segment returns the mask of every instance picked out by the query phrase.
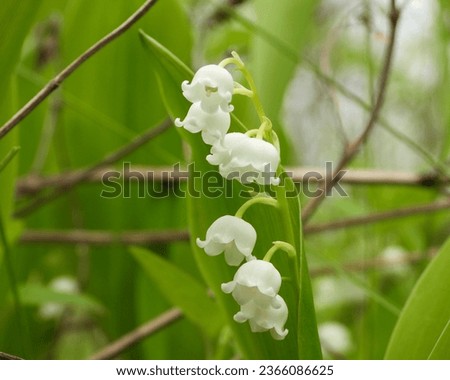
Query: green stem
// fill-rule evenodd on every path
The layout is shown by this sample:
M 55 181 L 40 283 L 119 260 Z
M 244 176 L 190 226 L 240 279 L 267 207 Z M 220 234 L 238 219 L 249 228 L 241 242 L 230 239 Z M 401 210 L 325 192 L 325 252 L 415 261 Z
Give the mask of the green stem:
M 235 86 L 233 92 L 235 94 L 237 94 L 249 97 L 250 98 L 252 98 L 254 94 L 254 92 L 237 82 L 234 83 Z
M 17 322 L 20 330 L 18 334 L 21 338 L 22 348 L 26 354 L 28 352 L 24 337 L 27 335 L 27 331 L 25 321 L 22 312 L 21 303 L 16 279 L 12 263 L 11 250 L 7 239 L 1 214 L 1 209 L 0 211 L 0 246 L 4 253 L 5 266 L 11 289 L 14 305 L 16 312 L 17 318 Z
M 294 259 L 296 258 L 296 252 L 295 248 L 291 244 L 281 241 L 274 241 L 272 246 L 267 252 L 263 259 L 265 261 L 266 261 L 270 262 L 275 252 L 280 251 L 286 252 L 288 254 L 289 258 Z
M 3 170 L 15 156 L 18 152 L 20 150 L 20 146 L 16 146 L 12 148 L 11 149 L 7 154 L 4 159 L 0 162 L 0 172 L 4 171 Z
M 256 86 L 254 82 L 253 78 L 238 54 L 234 51 L 231 53 L 232 57 L 227 58 L 221 61 L 218 66 L 223 68 L 227 65 L 231 64 L 235 64 L 237 67 L 243 74 L 250 88 L 250 92 L 246 91 L 243 95 L 249 96 L 252 92 L 251 98 L 254 104 L 257 113 L 261 123 L 264 123 L 266 116 L 260 99 L 256 90 Z M 235 88 L 235 94 L 237 89 L 239 91 L 240 90 Z
M 257 204 L 263 204 L 272 206 L 277 208 L 278 207 L 278 203 L 276 199 L 272 198 L 269 196 L 262 194 L 263 195 L 258 195 L 246 202 L 239 208 L 235 214 L 236 217 L 241 218 L 242 218 L 244 214 L 252 205 Z

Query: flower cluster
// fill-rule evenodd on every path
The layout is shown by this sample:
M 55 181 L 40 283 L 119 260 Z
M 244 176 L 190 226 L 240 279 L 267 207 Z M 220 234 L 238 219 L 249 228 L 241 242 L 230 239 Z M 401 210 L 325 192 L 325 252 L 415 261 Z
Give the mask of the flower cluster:
M 196 244 L 204 250 L 207 255 L 214 256 L 224 252 L 226 263 L 232 266 L 239 266 L 245 258 L 246 262 L 237 271 L 232 281 L 222 284 L 222 290 L 227 294 L 231 293 L 236 302 L 240 305 L 240 311 L 234 315 L 234 321 L 241 323 L 248 321 L 253 332 L 270 331 L 273 338 L 279 340 L 283 340 L 289 331 L 283 328 L 288 316 L 288 309 L 282 297 L 278 294 L 282 281 L 280 273 L 270 262 L 257 259 L 252 253 L 256 242 L 257 234 L 253 226 L 239 217 L 229 215 L 225 215 L 216 220 L 207 231 L 205 240 L 197 239 Z
M 182 127 L 193 134 L 201 132 L 202 140 L 212 148 L 206 159 L 211 165 L 217 165 L 220 173 L 226 179 L 237 179 L 243 183 L 255 182 L 261 185 L 279 185 L 280 179 L 275 176 L 280 162 L 280 153 L 275 145 L 263 138 L 268 135 L 271 141 L 271 123 L 265 116 L 259 115 L 262 123 L 259 129 L 241 133 L 228 133 L 231 121 L 230 112 L 234 111 L 231 102 L 233 93 L 241 93 L 251 97 L 253 92 L 234 82 L 230 73 L 222 65 L 207 65 L 198 70 L 190 83 L 186 81 L 182 83 L 183 94 L 192 104 L 184 120 L 176 119 L 175 126 Z M 230 294 L 241 308 L 234 316 L 234 320 L 240 324 L 248 321 L 252 332 L 270 331 L 273 339 L 283 340 L 289 331 L 284 328 L 288 315 L 288 308 L 282 297 L 278 294 L 282 283 L 281 275 L 268 258 L 258 259 L 252 254 L 257 240 L 257 233 L 254 227 L 242 218 L 241 208 L 235 215 L 224 215 L 213 222 L 207 230 L 205 240 L 196 239 L 197 246 L 203 249 L 208 256 L 216 256 L 224 252 L 225 262 L 231 266 L 240 266 L 230 282 L 222 284 L 223 292 Z M 258 197 L 251 200 L 244 204 L 244 210 L 252 204 L 276 202 L 273 198 Z M 234 56 L 237 63 L 242 63 Z
M 202 138 L 205 143 L 212 146 L 211 153 L 206 159 L 210 164 L 219 166 L 219 172 L 224 178 L 231 179 L 235 178 L 244 183 L 256 182 L 262 185 L 279 185 L 279 179 L 275 177 L 280 160 L 279 150 L 272 144 L 264 140 L 261 136 L 253 137 L 243 133 L 227 133 L 231 124 L 230 112 L 235 108 L 230 104 L 235 84 L 231 75 L 225 68 L 218 65 L 208 65 L 199 69 L 195 74 L 191 83 L 187 81 L 182 83 L 183 94 L 192 104 L 184 120 L 176 119 L 174 124 L 178 127 L 183 127 L 191 133 L 201 133 Z

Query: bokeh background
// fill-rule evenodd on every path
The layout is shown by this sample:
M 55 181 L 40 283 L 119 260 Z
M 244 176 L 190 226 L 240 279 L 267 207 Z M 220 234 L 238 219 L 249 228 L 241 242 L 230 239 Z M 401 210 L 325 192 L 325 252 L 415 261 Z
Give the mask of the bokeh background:
M 148 53 L 139 36 L 139 28 L 160 42 L 193 69 L 222 60 L 233 50 L 238 51 L 254 76 L 264 106 L 282 140 L 285 167 L 324 170 L 326 162 L 337 162 L 346 143 L 359 135 L 367 123 L 388 38 L 389 1 L 345 0 L 161 0 L 131 29 L 87 61 L 0 143 L 0 160 L 16 145 L 21 151 L 0 174 L 0 200 L 2 223 L 9 246 L 0 248 L 0 351 L 35 359 L 82 359 L 91 357 L 112 342 L 174 307 L 159 284 L 150 278 L 129 252 L 129 245 L 145 245 L 197 279 L 201 279 L 188 242 L 186 199 L 174 192 L 168 197 L 155 197 L 145 191 L 150 186 L 157 191 L 176 186 L 168 181 L 142 179 L 120 182 L 126 191 L 119 197 L 103 198 L 102 171 L 116 170 L 122 173 L 125 161 L 138 171 L 153 171 L 188 162 L 189 151 L 172 124 L 163 133 L 76 183 L 69 181 L 75 171 L 90 169 L 137 137 L 161 124 L 168 116 Z M 400 311 L 424 268 L 449 235 L 448 168 L 450 144 L 450 87 L 449 76 L 450 6 L 447 0 L 398 0 L 401 12 L 390 79 L 381 118 L 351 166 L 354 183 L 343 182 L 347 197 L 336 194 L 326 199 L 312 219 L 310 226 L 361 217 L 357 223 L 306 233 L 305 248 L 310 263 L 320 336 L 325 357 L 341 359 L 382 359 Z M 99 39 L 119 25 L 141 5 L 142 1 L 32 0 L 3 0 L 0 9 L 0 114 L 2 124 L 54 76 Z M 180 317 L 118 354 L 125 359 L 197 359 L 237 357 L 225 333 L 213 339 L 188 318 Z M 246 99 L 235 100 L 236 115 L 247 124 L 257 119 Z M 440 203 L 436 208 L 407 212 L 401 218 L 398 209 Z M 393 213 L 377 223 L 369 217 L 388 210 Z M 178 190 L 187 185 L 180 180 Z

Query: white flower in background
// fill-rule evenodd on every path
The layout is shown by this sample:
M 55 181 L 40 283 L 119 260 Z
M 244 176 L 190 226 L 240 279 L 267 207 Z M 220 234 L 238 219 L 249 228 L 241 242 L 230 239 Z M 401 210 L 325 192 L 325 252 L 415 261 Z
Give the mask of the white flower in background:
M 196 242 L 199 247 L 205 250 L 205 253 L 211 256 L 216 256 L 223 252 L 227 263 L 232 266 L 239 266 L 245 257 L 248 260 L 252 258 L 251 254 L 256 243 L 257 233 L 253 226 L 247 222 L 235 216 L 226 215 L 217 219 L 208 229 L 206 235 L 206 239 L 203 241 L 197 238 Z
M 206 144 L 213 145 L 224 137 L 230 127 L 231 119 L 230 114 L 221 110 L 220 107 L 215 113 L 210 113 L 206 112 L 201 108 L 200 103 L 194 103 L 190 108 L 187 115 L 182 122 L 178 117 L 174 122 L 177 127 L 184 127 L 188 132 L 195 133 L 202 132 L 202 139 Z
M 358 304 L 364 301 L 366 298 L 365 292 L 347 279 L 341 278 L 337 278 L 334 276 L 324 276 L 314 280 L 313 284 L 314 288 L 314 303 L 318 311 L 324 311 L 351 304 Z
M 340 323 L 336 322 L 327 322 L 319 325 L 318 330 L 321 343 L 325 356 L 328 352 L 332 356 L 336 354 L 346 355 L 352 350 L 353 346 L 350 332 L 348 328 L 344 325 Z
M 274 339 L 279 340 L 283 340 L 288 333 L 288 330 L 284 328 L 288 315 L 288 309 L 286 304 L 282 297 L 276 294 L 275 299 L 276 307 L 270 305 L 267 307 L 260 307 L 255 302 L 251 301 L 241 306 L 241 310 L 234 315 L 234 320 L 239 323 L 245 323 L 248 319 L 252 333 L 253 332 L 260 332 L 269 331 Z
M 183 96 L 192 103 L 200 103 L 202 109 L 207 112 L 212 113 L 216 112 L 219 107 L 225 112 L 230 112 L 234 109 L 230 104 L 234 88 L 234 81 L 230 73 L 225 69 L 217 65 L 207 65 L 200 68 L 195 74 L 191 83 L 185 80 L 182 84 Z
M 398 246 L 387 246 L 382 252 L 380 256 L 382 263 L 387 264 L 383 266 L 383 273 L 394 276 L 401 277 L 406 275 L 410 272 L 411 268 L 408 262 L 408 254 L 402 247 Z
M 47 286 L 52 290 L 59 293 L 66 294 L 75 294 L 79 292 L 78 286 L 76 281 L 74 278 L 67 276 L 63 276 L 53 279 Z M 52 302 L 44 303 L 39 310 L 39 315 L 44 319 L 52 319 L 60 317 L 63 314 L 65 307 L 63 304 Z
M 275 146 L 268 142 L 257 138 L 253 138 L 241 133 L 226 134 L 224 138 L 212 147 L 211 154 L 207 156 L 207 160 L 210 164 L 219 166 L 219 172 L 224 178 L 231 179 L 236 178 L 243 183 L 249 183 L 255 181 L 260 184 L 265 185 L 272 184 L 277 186 L 281 180 L 275 176 L 280 160 L 280 155 Z
M 250 302 L 253 302 L 260 307 L 279 307 L 279 302 L 276 298 L 282 282 L 281 275 L 272 263 L 262 260 L 255 259 L 244 264 L 238 269 L 234 277 L 233 281 L 222 284 L 221 288 L 226 293 L 232 293 L 233 297 L 239 305 L 244 305 Z

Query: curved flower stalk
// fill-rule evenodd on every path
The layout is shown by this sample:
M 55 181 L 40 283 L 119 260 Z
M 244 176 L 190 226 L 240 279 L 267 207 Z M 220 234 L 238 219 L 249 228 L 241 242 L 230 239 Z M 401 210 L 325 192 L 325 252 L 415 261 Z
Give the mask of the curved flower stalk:
M 192 133 L 201 133 L 203 141 L 211 146 L 210 154 L 205 158 L 210 164 L 217 165 L 220 173 L 225 179 L 238 179 L 242 184 L 255 182 L 261 185 L 279 185 L 281 179 L 275 176 L 280 163 L 280 152 L 278 138 L 272 128 L 272 124 L 265 114 L 252 78 L 244 64 L 237 54 L 233 52 L 231 57 L 224 60 L 218 65 L 207 65 L 198 70 L 190 83 L 186 81 L 182 83 L 183 94 L 192 104 L 184 120 L 176 119 L 174 124 Z M 207 230 L 205 240 L 197 238 L 196 243 L 208 256 L 217 256 L 223 252 L 227 265 L 239 266 L 232 281 L 220 285 L 223 292 L 231 295 L 241 308 L 233 317 L 236 322 L 243 323 L 248 321 L 252 332 L 262 332 L 269 331 L 274 339 L 283 340 L 289 332 L 285 327 L 288 316 L 288 308 L 283 298 L 278 294 L 282 283 L 281 274 L 270 261 L 275 251 L 282 250 L 295 257 L 296 251 L 291 244 L 279 241 L 274 242 L 272 247 L 261 261 L 252 255 L 256 243 L 257 233 L 254 227 L 241 218 L 247 209 L 256 204 L 263 204 L 273 206 L 290 217 L 289 210 L 283 209 L 277 199 L 264 194 L 258 194 L 238 208 L 235 216 L 225 215 L 213 222 Z M 231 102 L 233 94 L 247 96 L 252 99 L 260 121 L 260 126 L 245 133 L 228 133 L 233 109 Z M 243 74 L 250 88 L 234 82 L 232 76 L 224 67 L 229 64 L 234 64 Z
M 191 83 L 185 80 L 182 84 L 183 96 L 192 103 L 199 103 L 202 109 L 206 112 L 212 113 L 216 112 L 219 107 L 225 112 L 231 112 L 234 107 L 230 104 L 234 88 L 234 81 L 230 73 L 225 69 L 217 65 L 207 65 L 200 68 L 195 74 Z
M 183 127 L 188 131 L 192 133 L 197 133 L 201 131 L 203 141 L 207 144 L 212 145 L 223 139 L 230 127 L 231 118 L 229 113 L 219 108 L 213 113 L 209 113 L 203 110 L 200 103 L 194 103 L 190 108 L 187 115 L 182 122 L 180 118 L 176 118 L 174 122 L 177 127 Z
M 275 299 L 277 306 L 261 307 L 253 301 L 251 301 L 242 306 L 239 312 L 234 315 L 234 320 L 239 323 L 243 323 L 248 321 L 252 332 L 260 332 L 269 331 L 274 339 L 279 340 L 283 340 L 289 332 L 284 327 L 288 317 L 288 309 L 284 300 L 280 295 L 276 295 Z
M 210 164 L 219 166 L 219 172 L 224 178 L 231 179 L 236 178 L 243 183 L 249 183 L 255 181 L 262 185 L 279 185 L 280 179 L 276 177 L 276 171 L 279 165 L 280 159 L 280 152 L 270 143 L 258 138 L 253 138 L 241 133 L 230 133 L 212 147 L 211 154 L 207 156 L 207 160 Z
M 261 260 L 252 260 L 242 265 L 235 274 L 233 281 L 222 284 L 221 288 L 226 293 L 231 293 L 236 302 L 241 306 L 246 304 L 252 302 L 260 307 L 273 307 L 277 308 L 279 304 L 276 296 L 281 286 L 282 279 L 280 274 L 276 268 L 269 262 Z
M 225 215 L 216 220 L 208 229 L 206 235 L 206 239 L 203 241 L 197 238 L 196 242 L 199 247 L 205 250 L 205 253 L 210 256 L 216 256 L 223 252 L 228 265 L 233 266 L 239 266 L 244 259 L 250 260 L 254 257 L 251 254 L 256 243 L 257 233 L 253 226 L 247 222 L 235 216 Z

